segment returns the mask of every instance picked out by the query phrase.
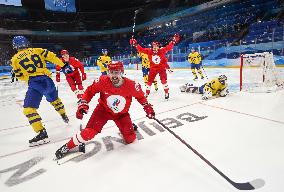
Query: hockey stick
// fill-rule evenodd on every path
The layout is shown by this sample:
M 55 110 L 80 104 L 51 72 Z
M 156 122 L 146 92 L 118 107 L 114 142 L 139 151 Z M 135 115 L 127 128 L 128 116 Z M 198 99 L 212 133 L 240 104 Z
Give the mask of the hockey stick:
M 132 31 L 132 35 L 131 37 L 133 40 L 134 36 L 135 29 L 136 23 L 136 16 L 141 9 L 142 8 L 135 10 L 134 15 L 133 22 Z M 130 51 L 131 51 L 130 56 L 130 64 L 132 64 L 132 60 L 133 52 L 132 47 L 133 47 L 131 44 Z
M 85 153 L 85 143 L 81 143 L 78 147 L 79 147 L 79 152 L 81 152 Z M 83 119 L 80 120 L 80 126 L 79 124 L 80 127 L 79 128 L 81 132 L 83 129 Z
M 169 132 L 176 138 L 181 142 L 188 148 L 192 151 L 198 156 L 205 162 L 225 179 L 232 185 L 236 188 L 240 190 L 252 190 L 260 188 L 263 186 L 264 186 L 265 182 L 263 179 L 256 179 L 249 182 L 241 183 L 237 183 L 233 181 L 229 178 L 212 164 L 199 153 L 192 147 L 175 133 L 166 126 L 160 121 L 158 119 L 154 118 L 154 120 L 158 123 Z
M 203 70 L 204 75 L 208 81 L 208 79 L 209 79 L 205 71 L 205 70 L 201 64 L 202 71 Z

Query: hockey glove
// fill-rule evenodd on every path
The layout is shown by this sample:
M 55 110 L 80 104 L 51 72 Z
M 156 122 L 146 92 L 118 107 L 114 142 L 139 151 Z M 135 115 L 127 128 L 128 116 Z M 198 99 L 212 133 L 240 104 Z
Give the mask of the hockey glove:
M 178 34 L 174 34 L 173 38 L 172 39 L 172 43 L 174 44 L 178 43 L 180 39 L 180 35 Z
M 60 72 L 56 72 L 56 82 L 60 82 Z
M 146 113 L 146 115 L 149 119 L 153 119 L 155 117 L 155 113 L 153 108 L 151 104 L 147 103 L 148 104 L 144 105 L 144 108 L 143 108 Z
M 86 80 L 87 78 L 86 73 L 82 73 L 82 81 Z
M 73 70 L 71 66 L 67 64 L 66 64 L 61 68 L 63 73 L 65 74 L 69 74 L 73 72 Z
M 130 38 L 130 45 L 135 46 L 137 46 L 137 40 L 132 38 L 131 40 Z
M 76 118 L 79 119 L 83 119 L 83 115 L 88 113 L 89 106 L 87 102 L 88 101 L 82 100 L 78 103 L 78 108 L 76 114 Z

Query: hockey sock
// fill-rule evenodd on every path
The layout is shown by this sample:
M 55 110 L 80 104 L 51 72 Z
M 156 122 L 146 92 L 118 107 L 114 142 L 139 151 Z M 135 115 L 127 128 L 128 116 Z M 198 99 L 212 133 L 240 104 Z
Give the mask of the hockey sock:
M 146 89 L 146 94 L 149 95 L 150 93 L 151 85 L 147 84 Z
M 204 77 L 202 71 L 199 69 L 198 72 L 203 79 Z
M 39 114 L 38 114 L 36 109 L 35 108 L 31 108 L 27 107 L 29 108 L 24 108 L 23 112 L 24 114 L 28 119 L 30 124 L 36 133 L 37 133 L 43 129 L 44 129 L 43 125 L 41 121 L 42 120 Z
M 68 149 L 71 149 L 81 144 L 81 143 L 85 143 L 89 140 L 93 138 L 98 132 L 94 129 L 90 128 L 85 128 L 87 129 L 83 129 L 83 130 L 72 137 L 67 144 Z
M 166 94 L 169 92 L 168 84 L 166 83 L 167 84 L 163 84 L 163 87 Z
M 144 82 L 146 85 L 148 82 L 148 75 L 144 75 L 146 76 L 143 76 Z
M 58 98 L 58 99 L 50 103 L 52 104 L 52 105 L 55 109 L 60 115 L 66 114 L 64 104 L 62 102 L 60 98 Z
M 196 75 L 195 69 L 191 69 L 192 73 L 194 76 L 194 78 L 197 78 L 197 73 Z
M 158 88 L 157 81 L 152 82 L 154 83 L 155 90 L 159 89 Z

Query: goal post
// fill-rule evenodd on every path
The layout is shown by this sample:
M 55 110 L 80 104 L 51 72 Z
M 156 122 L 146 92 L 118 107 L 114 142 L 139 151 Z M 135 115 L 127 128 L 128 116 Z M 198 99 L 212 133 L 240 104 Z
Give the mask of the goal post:
M 241 58 L 240 65 L 240 91 L 257 92 L 272 92 L 284 87 L 283 86 L 283 78 L 279 74 L 279 72 L 275 64 L 273 57 L 273 53 L 269 52 L 265 52 L 261 53 L 247 54 L 242 54 L 240 58 Z

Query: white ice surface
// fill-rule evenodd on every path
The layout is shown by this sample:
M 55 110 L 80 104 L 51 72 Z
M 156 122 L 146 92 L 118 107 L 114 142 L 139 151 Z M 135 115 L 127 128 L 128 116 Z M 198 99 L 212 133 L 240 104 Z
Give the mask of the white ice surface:
M 110 144 L 106 145 L 103 141 L 110 136 L 119 138 L 118 129 L 113 122 L 108 122 L 104 129 L 86 147 L 87 153 L 78 158 L 59 166 L 53 159 L 55 151 L 79 130 L 79 121 L 75 119 L 76 103 L 75 95 L 71 91 L 64 80 L 58 84 L 60 97 L 64 103 L 70 119 L 70 125 L 65 125 L 52 106 L 43 99 L 39 111 L 50 138 L 51 143 L 38 147 L 28 148 L 28 140 L 35 136 L 26 118 L 22 113 L 22 105 L 26 87 L 22 82 L 10 86 L 9 80 L 1 80 L 0 85 L 0 176 L 0 192 L 80 191 L 115 192 L 113 191 L 136 192 L 225 192 L 238 190 L 233 187 L 202 160 L 167 131 L 161 132 L 153 126 L 155 122 L 146 118 L 143 109 L 136 100 L 133 101 L 130 112 L 133 121 L 140 126 L 139 130 L 144 139 L 136 140 L 133 144 L 127 145 L 114 141 L 112 150 Z M 230 88 L 233 93 L 226 97 L 202 101 L 200 95 L 180 93 L 178 87 L 183 84 L 193 80 L 190 70 L 176 70 L 169 76 L 170 100 L 165 102 L 161 84 L 157 92 L 153 90 L 148 100 L 153 104 L 158 119 L 173 118 L 163 121 L 170 127 L 176 125 L 173 121 L 177 121 L 178 127 L 170 128 L 231 179 L 236 182 L 246 182 L 259 178 L 265 179 L 265 185 L 256 191 L 263 192 L 277 192 L 284 191 L 284 155 L 283 151 L 284 141 L 284 90 L 273 93 L 252 93 L 238 92 L 239 73 L 237 69 L 206 69 L 206 73 L 209 78 L 223 74 L 228 76 Z M 186 113 L 192 114 L 200 117 L 208 116 L 201 120 L 192 122 L 181 120 L 178 116 Z M 140 71 L 126 71 L 126 76 L 142 83 L 142 75 Z M 88 74 L 88 80 L 83 83 L 85 87 L 89 85 L 99 73 L 91 70 Z M 95 108 L 98 96 L 95 96 L 90 104 L 90 112 Z M 146 126 L 153 132 L 152 137 L 144 131 L 141 126 Z M 85 124 L 90 114 L 84 120 Z

